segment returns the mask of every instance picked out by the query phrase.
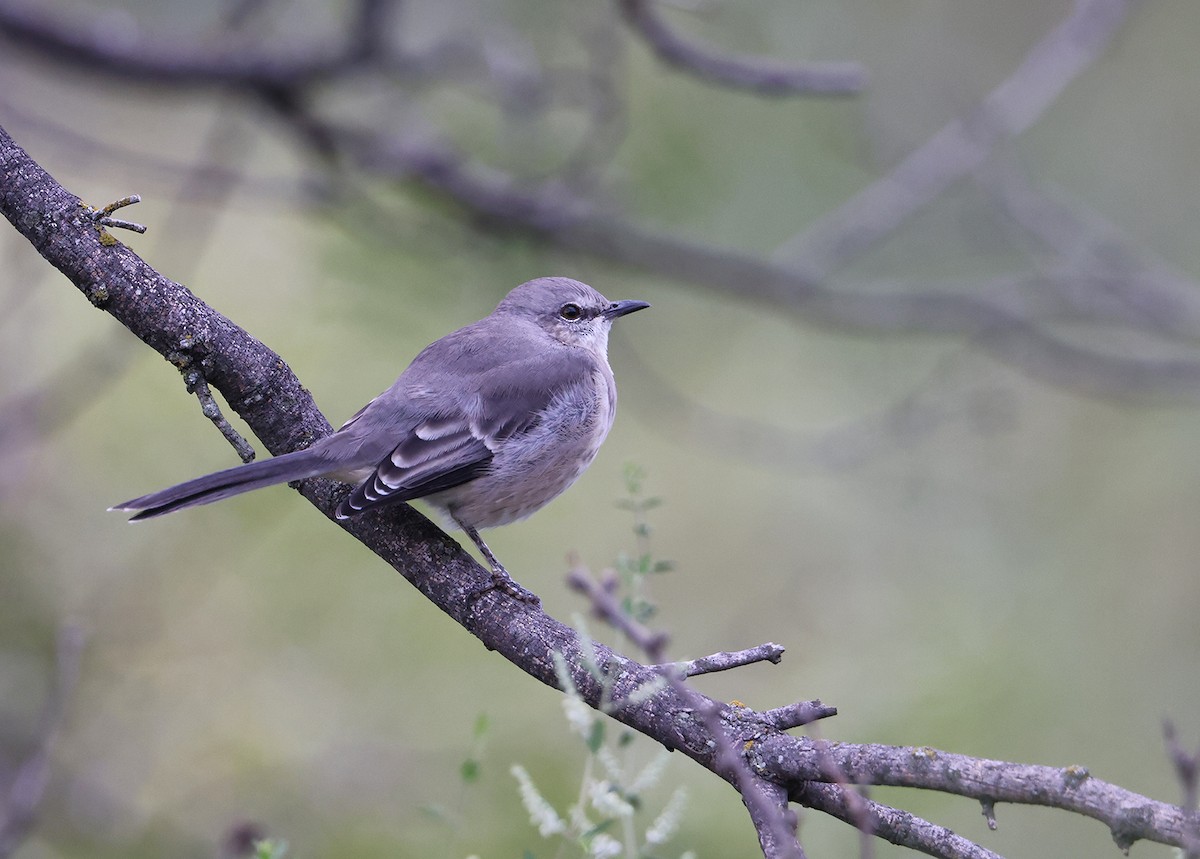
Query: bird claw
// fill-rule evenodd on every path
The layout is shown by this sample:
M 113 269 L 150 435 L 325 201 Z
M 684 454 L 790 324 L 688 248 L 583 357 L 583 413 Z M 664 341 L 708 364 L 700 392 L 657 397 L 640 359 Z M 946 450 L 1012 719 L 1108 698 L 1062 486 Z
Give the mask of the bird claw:
M 536 594 L 520 585 L 503 570 L 497 571 L 493 570 L 490 583 L 471 593 L 468 599 L 472 603 L 492 591 L 499 591 L 519 601 L 534 605 L 540 605 L 540 598 Z

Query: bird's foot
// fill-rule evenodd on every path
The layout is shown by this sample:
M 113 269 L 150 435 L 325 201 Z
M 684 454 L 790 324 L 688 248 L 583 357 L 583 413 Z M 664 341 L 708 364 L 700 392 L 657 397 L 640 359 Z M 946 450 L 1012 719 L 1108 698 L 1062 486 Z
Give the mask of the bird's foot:
M 540 604 L 540 599 L 537 595 L 515 582 L 481 537 L 476 529 L 454 516 L 454 520 L 470 538 L 487 560 L 492 572 L 491 583 L 471 594 L 470 601 L 475 601 L 490 591 L 498 590 L 517 600 L 535 605 Z
M 474 591 L 469 598 L 472 603 L 491 591 L 499 591 L 519 601 L 535 605 L 540 605 L 540 599 L 536 594 L 517 583 L 501 566 L 500 568 L 492 571 L 491 581 L 486 585 Z

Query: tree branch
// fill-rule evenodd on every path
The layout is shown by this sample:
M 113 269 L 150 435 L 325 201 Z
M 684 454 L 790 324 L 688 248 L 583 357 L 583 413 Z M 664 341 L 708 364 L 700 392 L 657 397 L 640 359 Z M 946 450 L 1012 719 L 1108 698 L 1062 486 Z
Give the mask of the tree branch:
M 784 244 L 775 252 L 776 259 L 794 259 L 810 280 L 821 281 L 887 235 L 948 188 L 950 184 L 979 168 L 999 144 L 1028 130 L 1068 85 L 1102 53 L 1125 19 L 1134 0 L 1075 0 L 1072 13 L 1033 47 L 1013 73 L 965 115 L 950 122 L 899 163 L 888 175 L 864 189 L 803 233 Z
M 743 707 L 732 707 L 670 684 L 648 697 L 634 694 L 661 678 L 659 668 L 638 663 L 599 643 L 581 642 L 576 632 L 530 604 L 515 602 L 494 591 L 477 598 L 490 576 L 453 541 L 411 508 L 402 504 L 339 524 L 397 570 L 438 607 L 489 648 L 541 682 L 557 688 L 555 655 L 561 655 L 582 698 L 592 707 L 618 702 L 605 710 L 622 723 L 687 756 L 735 784 L 747 771 L 775 806 L 782 786 L 794 800 L 813 803 L 811 782 L 831 782 L 829 760 L 849 783 L 901 785 L 948 792 L 981 800 L 1031 803 L 1066 809 L 1108 822 L 1120 846 L 1142 838 L 1181 846 L 1190 818 L 1184 811 L 1091 778 L 1082 768 L 1060 769 L 986 761 L 924 749 L 824 743 L 785 734 L 772 719 Z M 269 349 L 178 284 L 158 274 L 123 244 L 106 244 L 82 203 L 59 185 L 0 128 L 0 212 L 97 307 L 110 314 L 176 366 L 197 367 L 273 453 L 297 449 L 330 432 L 329 425 L 287 365 Z M 301 482 L 300 492 L 329 518 L 347 489 L 326 479 Z M 725 749 L 750 768 L 721 758 Z M 593 659 L 604 675 L 598 679 L 588 665 Z M 921 850 L 922 840 L 897 840 Z M 906 839 L 902 827 L 896 827 L 895 838 Z
M 937 825 L 904 811 L 859 797 L 851 797 L 852 791 L 838 784 L 805 782 L 790 792 L 792 799 L 808 807 L 819 810 L 853 826 L 860 826 L 861 807 L 865 807 L 872 833 L 894 844 L 901 845 L 941 859 L 1003 859 L 999 855 L 978 845 L 946 828 Z
M 658 11 L 654 0 L 618 0 L 618 5 L 625 20 L 646 42 L 663 61 L 701 79 L 723 86 L 745 89 L 767 96 L 808 95 L 854 95 L 865 89 L 867 76 L 864 68 L 856 63 L 815 63 L 795 66 L 757 58 L 724 54 L 709 46 L 685 39 L 672 30 Z
M 970 798 L 992 805 L 1004 802 L 1059 808 L 1107 823 L 1116 844 L 1123 850 L 1142 838 L 1184 847 L 1189 829 L 1200 824 L 1200 813 L 1166 803 L 1152 800 L 1091 776 L 1082 766 L 1055 767 L 1022 764 L 969 757 L 930 748 L 806 741 L 798 743 L 771 737 L 750 753 L 752 766 L 786 782 L 799 802 L 810 781 L 829 781 L 819 775 L 823 765 L 832 765 L 849 783 L 929 789 Z
M 59 62 L 144 83 L 150 81 L 197 87 L 248 86 L 257 89 L 291 89 L 322 83 L 351 73 L 380 56 L 380 19 L 390 4 L 389 0 L 357 0 L 348 16 L 347 35 L 340 39 L 325 37 L 306 48 L 291 46 L 273 52 L 261 49 L 261 38 L 247 39 L 245 44 L 197 46 L 194 41 L 169 42 L 158 39 L 129 47 L 89 37 L 86 32 L 51 18 L 33 4 L 23 4 L 6 0 L 0 4 L 0 32 L 14 45 L 54 56 Z
M 1101 54 L 1133 6 L 1135 0 L 1076 0 L 1071 14 L 1033 47 L 1016 70 L 966 117 L 955 120 L 910 155 L 891 174 L 863 191 L 770 260 L 731 248 L 695 242 L 631 222 L 578 195 L 556 180 L 532 188 L 497 170 L 470 162 L 448 143 L 394 139 L 320 115 L 304 94 L 324 74 L 341 74 L 361 60 L 363 48 L 350 38 L 334 59 L 309 61 L 324 68 L 276 69 L 274 61 L 261 57 L 231 61 L 223 50 L 181 52 L 132 50 L 94 44 L 4 0 L 0 0 L 0 33 L 21 37 L 35 32 L 33 44 L 65 61 L 150 84 L 228 86 L 273 108 L 308 150 L 345 160 L 373 176 L 417 186 L 456 203 L 477 224 L 504 231 L 521 230 L 564 249 L 580 251 L 722 293 L 737 288 L 739 295 L 831 328 L 884 335 L 929 334 L 961 338 L 988 355 L 1044 382 L 1097 396 L 1200 401 L 1200 361 L 1191 356 L 1169 359 L 1147 358 L 1077 344 L 1016 309 L 970 292 L 831 289 L 822 279 L 985 161 L 997 144 L 1025 131 L 1080 72 Z M 395 73 L 394 58 L 372 57 L 385 73 Z

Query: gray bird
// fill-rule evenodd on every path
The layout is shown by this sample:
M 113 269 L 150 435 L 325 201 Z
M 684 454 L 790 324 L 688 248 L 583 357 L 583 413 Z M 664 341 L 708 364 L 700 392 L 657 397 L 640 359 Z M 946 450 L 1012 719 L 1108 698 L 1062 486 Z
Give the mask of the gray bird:
M 335 432 L 306 449 L 216 472 L 113 506 L 113 510 L 137 511 L 135 521 L 214 501 L 270 485 L 321 476 L 356 484 L 334 514 L 342 520 L 377 507 L 422 498 L 463 529 L 492 566 L 493 586 L 521 600 L 536 601 L 537 597 L 514 582 L 478 534 L 478 529 L 508 524 L 532 514 L 573 484 L 591 462 L 614 422 L 616 386 L 606 355 L 609 330 L 614 319 L 651 306 L 644 301 L 610 301 L 589 285 L 560 276 L 531 280 L 513 289 L 487 317 L 429 344 L 388 389 L 366 405 Z

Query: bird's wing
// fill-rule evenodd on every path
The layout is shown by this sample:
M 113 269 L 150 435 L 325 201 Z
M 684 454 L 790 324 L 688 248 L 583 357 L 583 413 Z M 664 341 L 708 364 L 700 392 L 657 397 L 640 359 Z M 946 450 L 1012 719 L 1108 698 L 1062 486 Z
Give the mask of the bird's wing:
M 537 355 L 505 360 L 469 375 L 475 383 L 465 390 L 462 376 L 441 375 L 433 387 L 426 375 L 418 391 L 404 389 L 405 378 L 342 427 L 347 430 L 360 421 L 387 424 L 381 414 L 369 414 L 377 409 L 382 412 L 393 397 L 409 403 L 422 399 L 425 410 L 434 412 L 408 431 L 378 464 L 372 474 L 354 489 L 337 510 L 338 518 L 345 518 L 374 507 L 416 499 L 461 485 L 487 472 L 499 443 L 536 427 L 547 404 L 591 370 L 588 355 L 571 353 L 554 362 L 541 361 Z
M 374 507 L 415 499 L 459 485 L 480 475 L 488 466 L 494 454 L 482 438 L 472 431 L 470 422 L 462 412 L 434 416 L 423 422 L 401 440 L 377 466 L 372 474 L 355 488 L 339 507 L 337 517 L 345 518 Z

